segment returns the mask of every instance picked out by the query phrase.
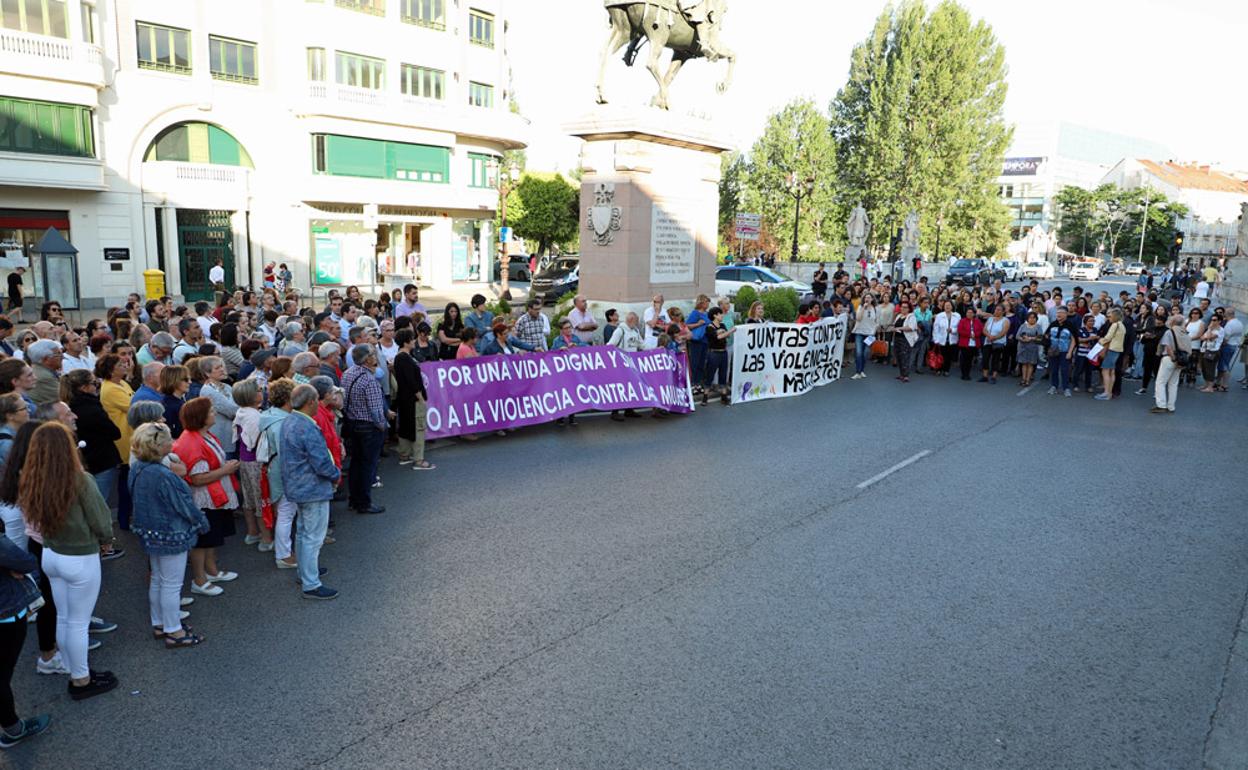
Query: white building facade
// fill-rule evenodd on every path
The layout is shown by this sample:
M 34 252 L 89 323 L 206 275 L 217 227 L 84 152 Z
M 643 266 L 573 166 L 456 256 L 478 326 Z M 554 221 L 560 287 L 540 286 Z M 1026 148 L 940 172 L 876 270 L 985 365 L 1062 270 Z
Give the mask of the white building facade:
M 5 0 L 0 31 L 0 236 L 8 256 L 30 259 L 26 291 L 84 309 L 114 305 L 130 291 L 143 292 L 145 269 L 163 270 L 167 292 L 190 301 L 210 296 L 207 272 L 218 258 L 226 265 L 228 284 L 258 286 L 266 263 L 287 264 L 298 288 L 355 284 L 367 292 L 412 282 L 443 289 L 456 282 L 489 278 L 494 252 L 495 170 L 505 151 L 525 146 L 526 122 L 512 112 L 505 0 L 195 0 L 26 0 L 12 5 L 31 11 L 11 17 Z M 31 246 L 48 226 L 57 227 L 78 250 L 75 269 L 32 253 Z
M 1184 233 L 1183 255 L 1190 257 L 1235 257 L 1237 248 L 1237 231 L 1242 204 L 1248 204 L 1248 182 L 1203 164 L 1166 162 L 1141 159 L 1125 158 L 1107 173 L 1103 181 L 1126 189 L 1147 188 L 1162 193 L 1169 199 L 1183 204 L 1189 208 L 1189 215 L 1176 223 L 1176 229 Z

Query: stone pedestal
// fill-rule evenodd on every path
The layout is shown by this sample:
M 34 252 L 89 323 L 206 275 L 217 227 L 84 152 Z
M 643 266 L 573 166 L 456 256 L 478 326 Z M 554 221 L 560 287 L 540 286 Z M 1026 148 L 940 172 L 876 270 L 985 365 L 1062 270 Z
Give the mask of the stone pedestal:
M 618 113 L 603 109 L 567 126 L 567 132 L 584 140 L 582 155 L 580 293 L 587 297 L 597 316 L 610 307 L 620 310 L 621 323 L 629 310 L 641 312 L 656 294 L 664 294 L 667 304 L 691 307 L 698 294 L 714 295 L 718 223 L 718 186 L 720 179 L 720 155 L 733 146 L 714 132 L 710 122 L 643 108 Z

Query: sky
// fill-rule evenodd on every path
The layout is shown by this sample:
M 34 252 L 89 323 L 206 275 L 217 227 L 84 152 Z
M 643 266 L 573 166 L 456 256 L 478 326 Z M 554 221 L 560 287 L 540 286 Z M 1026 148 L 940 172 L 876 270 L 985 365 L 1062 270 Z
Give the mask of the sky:
M 1014 123 L 1056 119 L 1159 142 L 1173 151 L 1176 160 L 1195 161 L 1248 172 L 1248 62 L 1243 53 L 1248 42 L 1248 0 L 961 0 L 974 17 L 986 19 L 1005 48 L 1009 71 L 1006 119 Z M 713 84 L 726 73 L 726 63 L 688 62 L 672 88 L 672 111 L 710 118 L 745 151 L 759 135 L 768 116 L 795 98 L 810 97 L 824 110 L 846 80 L 852 47 L 867 35 L 884 3 L 847 0 L 729 0 L 722 39 L 739 55 L 734 82 L 725 96 L 715 95 Z M 523 114 L 532 121 L 528 168 L 567 171 L 576 167 L 580 141 L 566 136 L 563 126 L 593 111 L 599 58 L 609 30 L 602 0 L 509 0 L 513 86 Z M 608 61 L 606 86 L 610 103 L 618 107 L 645 106 L 656 90 L 653 78 L 640 64 L 629 70 L 617 55 Z

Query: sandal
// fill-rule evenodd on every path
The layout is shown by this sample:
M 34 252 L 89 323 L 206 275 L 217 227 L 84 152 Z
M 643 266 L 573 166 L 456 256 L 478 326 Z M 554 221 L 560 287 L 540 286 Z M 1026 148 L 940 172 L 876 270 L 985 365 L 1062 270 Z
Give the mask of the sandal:
M 165 637 L 164 641 L 166 649 L 174 649 L 196 646 L 205 640 L 201 636 L 193 634 L 188 632 L 181 637 Z
M 413 469 L 418 470 L 431 470 L 436 469 L 437 466 L 428 462 L 427 460 L 422 460 L 419 462 L 413 462 Z
M 165 638 L 165 632 L 159 627 L 153 627 L 153 638 L 158 640 Z M 183 623 L 182 625 L 182 629 L 189 634 L 193 629 L 189 624 Z

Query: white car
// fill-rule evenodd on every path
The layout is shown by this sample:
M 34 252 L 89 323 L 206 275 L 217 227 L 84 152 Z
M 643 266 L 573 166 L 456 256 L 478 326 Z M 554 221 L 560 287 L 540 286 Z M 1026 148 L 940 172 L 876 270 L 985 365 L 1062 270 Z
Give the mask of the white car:
M 1004 272 L 1004 280 L 1008 282 L 1020 280 L 1020 262 L 1009 260 L 1011 261 L 1002 261 L 997 264 L 998 269 Z
M 1034 261 L 1026 264 L 1023 269 L 1023 276 L 1025 279 L 1052 280 L 1055 276 L 1055 271 L 1053 265 L 1046 261 Z
M 1136 261 L 1128 264 L 1127 265 L 1124 270 L 1124 274 L 1129 275 L 1141 275 L 1146 267 L 1144 263 Z
M 787 276 L 765 267 L 748 265 L 727 265 L 716 269 L 715 293 L 721 297 L 734 297 L 742 286 L 750 286 L 760 293 L 777 288 L 794 288 L 801 297 L 811 293 L 811 286 L 792 279 Z
M 1097 261 L 1088 260 L 1090 261 L 1075 261 L 1068 276 L 1073 280 L 1087 280 L 1094 281 L 1098 280 L 1101 274 L 1101 263 Z

